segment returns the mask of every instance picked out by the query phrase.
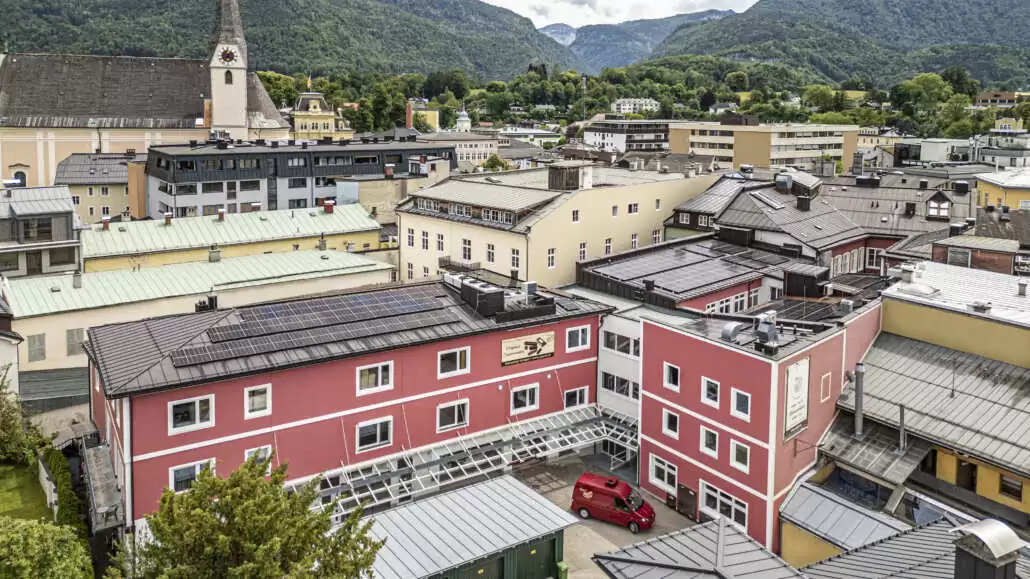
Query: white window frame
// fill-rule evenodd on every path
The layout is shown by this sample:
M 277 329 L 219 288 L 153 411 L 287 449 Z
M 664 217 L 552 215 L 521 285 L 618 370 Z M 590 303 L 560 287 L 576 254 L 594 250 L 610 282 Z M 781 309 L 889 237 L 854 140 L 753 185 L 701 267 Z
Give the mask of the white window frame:
M 356 396 L 362 396 L 392 390 L 394 386 L 394 362 L 391 360 L 357 367 L 355 370 L 355 382 Z M 384 366 L 389 366 L 389 383 L 364 390 L 361 389 L 361 371 L 375 368 L 381 368 Z M 377 381 L 381 381 L 382 372 L 379 370 Z
M 636 250 L 634 249 L 638 249 L 639 245 L 639 237 L 637 233 L 632 233 L 631 236 L 631 249 Z
M 213 473 L 215 472 L 215 459 L 212 458 L 201 460 L 169 467 L 168 472 L 168 488 L 176 494 L 181 494 L 188 491 L 189 489 L 178 491 L 175 490 L 175 482 L 174 475 L 175 471 L 189 467 L 194 467 L 194 476 L 199 477 L 200 471 L 200 467 L 206 464 Z
M 751 394 L 735 388 L 731 388 L 731 415 L 746 422 L 750 422 L 750 411 L 752 407 L 751 402 Z M 748 402 L 748 413 L 745 414 L 738 411 L 736 403 L 738 396 L 747 398 Z
M 655 209 L 656 211 L 660 211 L 662 207 L 662 201 L 660 198 L 656 198 L 655 201 Z
M 606 238 L 604 242 L 604 255 L 608 256 L 612 254 L 613 250 L 613 242 L 612 238 Z
M 462 347 L 438 352 L 438 356 L 437 373 L 438 379 L 448 378 L 461 375 L 467 374 L 471 372 L 471 349 L 468 345 L 464 347 Z M 459 362 L 461 357 L 460 352 L 465 351 L 466 365 L 465 368 L 446 373 L 441 372 L 441 359 L 443 355 L 454 353 L 459 353 L 458 358 Z
M 746 532 L 746 527 L 749 520 L 749 506 L 747 502 L 735 497 L 735 496 L 725 492 L 704 480 L 700 480 L 698 498 L 699 510 L 714 518 L 722 517 Z M 745 522 L 743 526 L 735 520 L 732 516 L 726 517 L 720 513 L 719 506 L 724 496 L 735 502 L 734 506 L 741 506 L 745 516 Z M 714 510 L 706 504 L 707 493 L 710 489 L 717 498 L 717 505 Z
M 572 212 L 572 223 L 579 223 L 580 221 L 580 211 L 577 209 L 573 209 Z
M 630 215 L 639 213 L 639 203 L 630 203 L 627 207 L 627 214 L 631 214 Z
M 547 269 L 554 269 L 556 266 L 556 248 L 549 248 L 547 251 Z
M 832 395 L 832 372 L 827 372 L 820 377 L 820 402 L 826 402 Z
M 172 401 L 168 402 L 167 410 L 168 428 L 168 435 L 171 436 L 214 427 L 216 422 L 215 405 L 215 394 L 209 394 L 190 398 Z M 210 403 L 210 421 L 203 423 L 197 422 L 196 424 L 177 428 L 173 427 L 173 407 L 177 405 L 192 402 L 197 406 L 197 417 L 199 421 L 199 400 L 208 399 Z
M 869 247 L 866 251 L 866 263 L 865 265 L 866 269 L 880 269 L 880 261 L 881 261 L 885 252 L 884 249 Z
M 657 229 L 652 231 L 652 244 L 657 244 L 661 243 L 661 229 Z
M 730 465 L 734 468 L 744 473 L 749 473 L 750 463 L 750 453 L 751 447 L 734 439 L 731 439 L 730 444 Z M 743 448 L 747 451 L 747 464 L 743 464 L 737 461 L 736 456 L 736 451 L 738 447 Z
M 372 419 L 361 422 L 355 425 L 355 445 L 356 453 L 358 454 L 375 450 L 389 447 L 393 445 L 394 426 L 393 415 Z M 384 443 L 380 442 L 372 446 L 364 448 L 360 447 L 360 429 L 365 426 L 382 423 L 383 422 L 389 422 L 389 434 L 388 441 Z
M 683 380 L 683 375 L 679 366 L 667 362 L 663 362 L 663 386 L 668 389 L 676 392 L 680 392 L 680 386 Z M 675 368 L 677 372 L 677 384 L 671 384 L 668 379 L 669 374 L 668 373 L 669 368 Z
M 567 353 L 577 352 L 590 349 L 591 345 L 591 329 L 589 325 L 571 327 L 566 329 L 565 349 Z M 579 346 L 574 347 L 570 347 L 570 338 L 573 333 L 579 334 L 581 343 Z
M 468 398 L 464 398 L 459 400 L 443 403 L 436 406 L 436 431 L 438 434 L 469 427 L 470 418 L 470 403 Z M 457 423 L 452 425 L 446 426 L 441 425 L 440 416 L 440 411 L 444 408 L 465 405 L 465 419 L 464 423 Z
M 587 261 L 587 243 L 582 241 L 579 245 L 578 256 L 580 261 Z
M 487 244 L 486 257 L 486 261 L 489 263 L 495 263 L 495 245 L 491 243 Z
M 703 376 L 701 378 L 701 390 L 700 388 L 701 402 L 704 404 L 714 408 L 720 408 L 721 400 L 721 384 L 719 381 Z M 707 388 L 708 382 L 714 383 L 717 388 L 717 400 L 713 401 L 707 397 Z
M 574 389 L 566 390 L 563 396 L 563 404 L 565 409 L 581 406 L 583 406 L 589 403 L 589 386 L 582 386 Z M 568 403 L 568 395 L 575 392 L 577 400 L 583 400 L 571 406 Z
M 244 388 L 244 419 L 250 419 L 269 416 L 272 412 L 272 383 L 258 385 Z M 250 412 L 249 401 L 249 396 L 251 391 L 262 389 L 267 390 L 266 396 L 267 402 L 267 409 L 255 412 Z
M 272 457 L 272 445 L 268 444 L 244 450 L 244 461 L 248 460 L 253 453 L 267 449 L 267 456 L 268 458 L 266 462 L 267 465 L 266 476 L 271 475 L 272 465 L 271 461 Z
M 675 464 L 660 457 L 651 452 L 649 459 L 649 464 L 648 479 L 652 485 L 671 493 L 676 493 L 676 485 L 678 482 L 678 466 Z M 660 480 L 655 477 L 655 472 L 656 460 L 664 464 L 664 471 L 671 473 L 674 480 L 672 486 L 665 480 Z
M 679 439 L 679 433 L 681 421 L 679 414 L 664 408 L 662 410 L 662 430 L 663 434 L 677 440 Z M 676 430 L 674 431 L 668 429 L 668 418 L 671 416 L 675 416 L 676 420 Z
M 716 459 L 718 459 L 719 453 L 719 440 L 720 436 L 718 431 L 706 427 L 702 425 L 700 428 L 699 449 L 701 453 Z M 715 435 L 715 448 L 711 449 L 706 446 L 706 435 L 710 433 Z
M 540 394 L 539 383 L 534 383 L 511 389 L 509 398 L 510 414 L 513 416 L 538 410 L 540 406 Z M 517 392 L 535 390 L 536 392 L 533 405 L 518 409 L 515 408 L 515 395 Z

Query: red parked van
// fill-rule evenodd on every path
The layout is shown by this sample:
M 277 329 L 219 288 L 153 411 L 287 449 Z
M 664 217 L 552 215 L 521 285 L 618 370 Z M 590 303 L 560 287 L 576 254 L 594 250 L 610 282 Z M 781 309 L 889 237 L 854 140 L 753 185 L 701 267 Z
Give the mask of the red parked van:
M 627 483 L 617 478 L 590 473 L 585 473 L 577 481 L 574 488 L 571 509 L 584 519 L 592 517 L 626 527 L 634 534 L 642 530 L 650 529 L 655 521 L 655 511 L 642 497 L 638 491 L 634 489 Z

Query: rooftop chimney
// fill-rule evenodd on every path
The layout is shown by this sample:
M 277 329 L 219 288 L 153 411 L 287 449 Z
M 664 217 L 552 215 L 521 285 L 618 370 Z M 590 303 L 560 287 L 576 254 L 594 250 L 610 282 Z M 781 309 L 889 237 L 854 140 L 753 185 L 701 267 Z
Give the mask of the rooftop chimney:
M 102 230 L 106 231 L 109 230 L 110 226 L 110 216 L 106 216 L 102 218 Z
M 907 448 L 907 434 L 905 422 L 905 405 L 899 405 L 899 452 L 904 452 Z
M 645 279 L 643 282 L 646 291 L 651 292 L 653 292 L 655 288 L 655 281 L 651 279 Z
M 806 196 L 797 196 L 797 210 L 804 212 L 810 211 L 811 207 L 811 198 Z
M 394 178 L 394 164 L 388 164 L 384 166 L 384 174 L 385 178 L 390 179 Z
M 914 265 L 908 264 L 903 264 L 901 267 L 901 281 L 905 283 L 912 283 L 915 269 Z
M 861 440 L 864 436 L 864 412 L 863 408 L 864 394 L 864 379 L 865 371 L 864 364 L 860 362 L 856 366 L 854 376 L 855 409 L 854 414 L 854 437 Z
M 328 200 L 323 203 L 324 212 L 327 214 L 334 214 L 335 200 Z
M 164 215 L 164 223 L 166 226 L 170 226 L 172 222 L 172 218 L 173 214 L 170 212 L 165 212 Z
M 963 223 L 951 223 L 949 229 L 949 237 L 953 237 L 959 235 L 963 232 L 964 228 L 965 227 Z
M 218 210 L 217 217 L 218 221 L 223 222 L 224 222 L 226 212 L 224 208 L 219 208 Z
M 1027 297 L 1027 292 L 1028 280 L 1024 279 L 1019 279 L 1017 283 L 1017 295 L 1021 297 Z
M 213 263 L 220 262 L 221 258 L 221 254 L 220 250 L 216 245 L 212 245 L 209 251 L 209 262 Z
M 514 288 L 518 287 L 519 275 L 519 270 L 513 267 L 510 271 L 510 287 Z
M 1016 566 L 1023 543 L 1012 529 L 1005 524 L 995 519 L 985 519 L 955 528 L 953 532 L 963 534 L 955 540 L 955 550 L 954 579 L 1011 579 L 1016 577 Z
M 82 274 L 79 270 L 73 273 L 72 280 L 73 288 L 77 289 L 81 289 L 83 284 Z

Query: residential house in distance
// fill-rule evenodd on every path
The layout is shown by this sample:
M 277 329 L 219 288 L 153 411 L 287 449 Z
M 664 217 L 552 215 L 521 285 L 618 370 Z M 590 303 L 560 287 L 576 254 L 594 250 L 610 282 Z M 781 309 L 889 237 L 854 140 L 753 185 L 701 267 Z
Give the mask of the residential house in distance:
M 992 271 L 998 273 L 1030 276 L 1030 210 L 1010 210 L 1006 207 L 999 208 L 993 207 L 978 208 L 975 230 L 932 240 L 932 260 L 939 263 Z
M 651 151 L 669 151 L 669 122 L 657 120 L 606 120 L 590 123 L 584 128 L 583 137 L 583 143 L 603 150 L 621 153 Z
M 148 157 L 147 174 L 148 215 L 158 220 L 170 212 L 176 217 L 217 214 L 220 209 L 230 213 L 282 209 L 300 209 L 316 207 L 328 200 L 344 201 L 360 199 L 362 181 L 413 179 L 434 179 L 440 165 L 449 165 L 448 171 L 457 167 L 453 147 L 414 142 L 414 140 L 373 142 L 367 138 L 359 142 L 294 142 L 264 141 L 228 143 L 224 141 L 152 148 Z
M 440 147 L 453 147 L 459 171 L 470 172 L 487 161 L 491 155 L 498 153 L 499 142 L 496 136 L 468 132 L 450 131 L 439 131 L 420 135 L 418 141 Z
M 400 244 L 400 277 L 408 281 L 436 275 L 441 270 L 470 268 L 487 270 L 508 277 L 538 282 L 547 287 L 558 287 L 575 281 L 575 262 L 662 242 L 662 223 L 669 208 L 705 190 L 718 176 L 633 171 L 595 166 L 583 161 L 557 162 L 543 169 L 454 178 L 448 182 L 415 192 L 398 208 Z
M 224 258 L 319 249 L 337 251 L 366 252 L 380 249 L 380 226 L 360 204 L 330 205 L 303 210 L 285 210 L 232 214 L 221 212 L 217 215 L 99 224 L 80 231 L 83 272 L 139 269 L 170 264 L 208 261 L 211 248 L 216 248 Z
M 67 186 L 72 197 L 78 216 L 82 223 L 97 223 L 106 217 L 110 219 L 128 220 L 130 216 L 129 171 L 130 163 L 145 163 L 146 155 L 138 155 L 132 151 L 124 154 L 113 154 L 79 153 L 72 154 L 58 165 L 54 183 L 58 186 Z
M 640 114 L 646 112 L 657 112 L 660 108 L 660 104 L 657 100 L 650 98 L 620 98 L 613 102 L 611 106 L 612 112 L 618 114 Z
M 26 347 L 20 348 L 19 367 L 24 372 L 87 367 L 87 360 L 82 349 L 85 333 L 91 327 L 112 323 L 132 322 L 152 317 L 193 312 L 200 301 L 207 305 L 200 308 L 235 307 L 267 301 L 389 283 L 393 269 L 389 264 L 346 252 L 308 249 L 289 253 L 276 253 L 223 258 L 219 250 L 209 250 L 209 258 L 203 261 L 130 269 L 10 280 L 4 297 L 13 316 L 12 329 L 26 337 Z
M 211 58 L 203 59 L 13 53 L 0 55 L 0 149 L 1 179 L 16 179 L 29 186 L 51 186 L 59 162 L 74 153 L 122 153 L 130 150 L 142 152 L 155 145 L 203 141 L 215 133 L 226 134 L 233 139 L 259 138 L 287 139 L 290 125 L 281 117 L 255 72 L 248 72 L 249 60 L 238 0 L 208 0 L 219 8 Z
M 546 164 L 545 154 L 545 150 L 541 147 L 516 140 L 510 141 L 508 145 L 498 148 L 497 153 L 509 166 L 513 170 L 522 170 L 536 168 Z
M 439 110 L 429 108 L 424 101 L 409 100 L 406 104 L 405 115 L 405 127 L 413 130 L 415 117 L 417 115 L 421 116 L 425 121 L 434 131 L 438 131 L 442 128 L 440 122 Z
M 879 147 L 892 146 L 899 140 L 907 137 L 891 127 L 868 126 L 864 126 L 859 128 L 857 143 L 858 149 L 873 149 Z
M 731 163 L 735 169 L 745 165 L 760 167 L 792 167 L 804 169 L 814 168 L 817 162 L 825 156 L 842 162 L 846 170 L 851 163 L 857 146 L 859 127 L 846 125 L 788 124 L 761 124 L 754 117 L 732 116 L 722 121 L 687 121 L 670 123 L 669 148 L 672 153 L 691 153 L 715 157 L 718 163 Z
M 1015 106 L 1019 101 L 1019 97 L 1018 93 L 1010 91 L 1000 92 L 985 91 L 980 93 L 976 98 L 974 106 L 981 108 L 986 108 L 1009 109 Z
M 1000 168 L 1023 168 L 1030 167 L 1030 133 L 1025 129 L 1022 119 L 1004 118 L 999 118 L 987 136 L 986 146 L 978 148 L 976 160 Z
M 505 146 L 512 140 L 516 140 L 524 142 L 531 145 L 542 146 L 548 142 L 556 146 L 561 139 L 562 135 L 546 129 L 512 126 L 508 126 L 500 129 L 493 129 L 477 128 L 472 131 L 483 134 L 497 135 L 500 146 Z M 483 123 L 480 123 L 480 127 L 483 127 Z
M 635 445 L 633 425 L 596 407 L 592 391 L 596 368 L 598 320 L 608 307 L 535 288 L 505 289 L 470 277 L 453 276 L 438 281 L 164 317 L 91 328 L 85 348 L 90 361 L 90 411 L 122 489 L 118 502 L 125 527 L 145 533 L 144 515 L 157 509 L 162 489 L 185 490 L 201 469 L 215 463 L 219 473 L 232 471 L 253 453 L 290 464 L 289 489 L 318 479 L 320 505 L 340 503 L 332 516 L 336 523 L 364 502 L 370 515 L 415 496 L 446 489 L 449 485 L 504 471 L 513 461 L 541 458 L 588 447 L 610 438 Z M 180 336 L 156 342 L 152 336 Z
M 290 113 L 292 125 L 290 139 L 318 141 L 325 139 L 336 141 L 350 139 L 354 136 L 354 132 L 349 126 L 348 122 L 336 113 L 320 92 L 305 92 L 300 94 Z
M 728 102 L 726 103 L 716 103 L 710 106 L 708 110 L 709 114 L 717 116 L 737 112 L 738 106 L 736 103 Z
M 80 223 L 68 186 L 0 189 L 0 274 L 8 278 L 74 271 L 78 265 L 80 245 L 76 231 Z
M 1030 209 L 1030 168 L 1013 169 L 992 173 L 985 173 L 976 175 L 979 205 L 985 206 L 993 206 L 998 208 L 1006 206 L 1012 209 Z

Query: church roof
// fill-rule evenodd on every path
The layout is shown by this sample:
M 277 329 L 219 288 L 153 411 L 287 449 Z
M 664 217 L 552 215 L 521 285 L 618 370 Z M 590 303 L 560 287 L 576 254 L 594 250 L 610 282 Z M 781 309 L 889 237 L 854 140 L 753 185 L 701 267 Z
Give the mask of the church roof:
M 238 0 L 219 0 L 219 7 L 218 11 L 219 21 L 218 36 L 217 40 L 218 44 L 233 45 L 239 47 L 242 52 L 243 61 L 247 63 L 247 43 L 244 35 L 242 19 L 240 10 Z
M 15 127 L 189 129 L 197 128 L 196 121 L 204 117 L 204 99 L 211 96 L 209 61 L 191 59 L 12 53 L 0 56 L 0 126 Z M 248 73 L 248 116 L 252 126 L 267 128 L 287 128 L 286 124 L 255 74 Z

